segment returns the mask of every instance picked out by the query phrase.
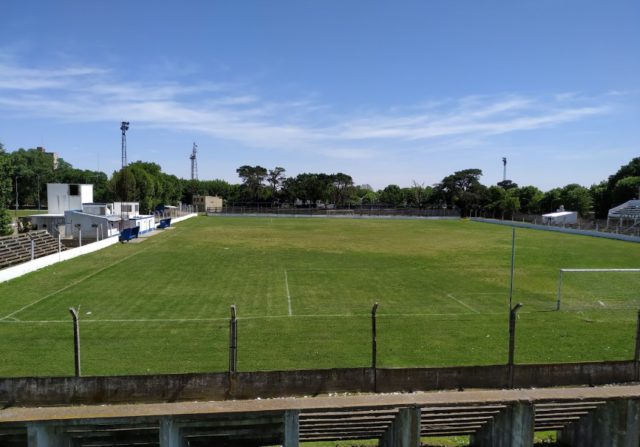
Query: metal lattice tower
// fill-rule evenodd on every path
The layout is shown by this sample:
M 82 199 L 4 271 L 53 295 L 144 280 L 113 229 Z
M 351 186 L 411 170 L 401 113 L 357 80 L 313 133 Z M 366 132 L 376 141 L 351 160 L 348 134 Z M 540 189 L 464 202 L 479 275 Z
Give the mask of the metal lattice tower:
M 198 178 L 197 163 L 197 145 L 194 141 L 193 145 L 192 154 L 190 155 L 191 165 L 191 180 L 197 180 Z
M 126 136 L 126 132 L 129 128 L 129 122 L 122 121 L 121 124 L 120 130 L 122 131 L 122 168 L 126 167 L 127 165 L 127 155 Z

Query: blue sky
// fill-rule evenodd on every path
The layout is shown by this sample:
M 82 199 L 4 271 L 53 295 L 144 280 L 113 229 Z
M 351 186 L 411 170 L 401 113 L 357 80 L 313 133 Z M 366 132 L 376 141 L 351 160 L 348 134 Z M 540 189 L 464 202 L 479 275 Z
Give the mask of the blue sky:
M 576 182 L 587 186 L 604 179 L 640 152 L 640 1 L 544 0 L 493 1 L 473 0 L 367 1 L 353 0 L 157 1 L 3 1 L 0 15 L 0 140 L 8 150 L 44 146 L 81 169 L 99 169 L 110 174 L 120 165 L 120 121 L 129 120 L 128 160 L 155 161 L 166 171 L 185 178 L 191 174 L 189 157 L 193 141 L 199 145 L 198 167 L 200 179 L 220 178 L 237 183 L 236 167 L 246 164 L 286 168 L 288 176 L 304 172 L 346 172 L 358 183 L 380 188 L 392 183 L 410 187 L 413 181 L 430 186 L 457 169 L 481 168 L 485 185 L 502 180 L 502 156 L 508 157 L 508 177 L 521 185 L 532 184 L 545 189 Z

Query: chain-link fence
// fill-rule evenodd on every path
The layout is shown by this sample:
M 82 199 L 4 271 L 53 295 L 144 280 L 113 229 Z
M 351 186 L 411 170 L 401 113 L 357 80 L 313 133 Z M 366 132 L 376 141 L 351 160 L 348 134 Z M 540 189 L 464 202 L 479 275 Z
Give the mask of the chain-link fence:
M 79 311 L 80 347 L 83 375 L 107 375 L 223 371 L 230 370 L 231 349 L 237 361 L 237 371 L 355 368 L 433 367 L 506 364 L 508 359 L 509 331 L 509 312 L 490 314 L 428 315 L 377 313 L 375 318 L 369 310 L 360 314 L 348 315 L 259 317 L 240 317 L 236 320 L 237 338 L 233 341 L 230 330 L 231 320 L 226 318 L 209 319 L 185 318 L 150 319 L 130 317 L 125 319 L 93 320 L 83 311 Z M 515 363 L 551 363 L 633 359 L 636 333 L 636 316 L 628 312 L 624 315 L 611 313 L 527 312 L 526 306 L 517 315 L 515 334 Z M 9 319 L 0 320 L 0 347 L 4 361 L 0 367 L 0 376 L 35 375 L 72 375 L 74 370 L 72 320 L 21 321 Z

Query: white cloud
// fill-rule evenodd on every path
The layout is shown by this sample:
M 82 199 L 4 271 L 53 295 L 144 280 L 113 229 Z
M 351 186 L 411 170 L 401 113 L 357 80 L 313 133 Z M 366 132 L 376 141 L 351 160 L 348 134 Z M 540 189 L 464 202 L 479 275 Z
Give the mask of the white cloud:
M 140 126 L 195 132 L 233 141 L 249 147 L 304 151 L 329 157 L 355 159 L 373 158 L 385 152 L 393 141 L 395 150 L 419 145 L 429 151 L 428 145 L 447 139 L 451 141 L 474 141 L 495 135 L 548 128 L 611 112 L 612 107 L 594 99 L 585 98 L 576 93 L 560 93 L 550 98 L 528 97 L 520 95 L 476 96 L 436 101 L 427 99 L 415 105 L 389 108 L 377 113 L 344 112 L 338 113 L 329 105 L 304 98 L 279 101 L 266 100 L 247 85 L 228 83 L 145 82 L 128 82 L 118 78 L 116 72 L 107 68 L 77 65 L 48 68 L 23 67 L 11 57 L 0 55 L 0 108 L 23 117 L 35 116 L 74 122 L 111 122 L 126 119 Z

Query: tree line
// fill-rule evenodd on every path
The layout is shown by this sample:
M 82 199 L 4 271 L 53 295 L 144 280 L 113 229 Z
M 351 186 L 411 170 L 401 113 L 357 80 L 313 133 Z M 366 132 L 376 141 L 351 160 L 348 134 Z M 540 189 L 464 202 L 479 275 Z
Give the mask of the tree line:
M 604 181 L 587 187 L 576 184 L 570 184 L 544 192 L 533 185 L 520 186 L 512 181 L 507 180 L 488 186 L 481 184 L 482 171 L 478 169 L 465 169 L 444 177 L 440 182 L 432 186 L 426 186 L 413 181 L 409 188 L 393 184 L 376 191 L 368 185 L 355 185 L 351 176 L 344 174 L 303 173 L 287 179 L 285 168 L 279 167 L 270 170 L 260 166 L 242 166 L 236 170 L 243 183 L 224 199 L 239 202 L 297 204 L 301 206 L 315 206 L 319 203 L 334 205 L 338 207 L 375 205 L 399 208 L 458 208 L 462 216 L 477 215 L 488 215 L 499 218 L 512 217 L 515 213 L 536 214 L 554 212 L 561 206 L 568 210 L 577 211 L 584 217 L 606 218 L 608 209 L 640 195 L 640 157 L 633 159 Z
M 109 177 L 103 172 L 77 169 L 60 157 L 54 167 L 52 155 L 37 149 L 20 149 L 8 153 L 0 143 L 0 233 L 7 234 L 10 217 L 7 211 L 16 207 L 37 209 L 46 207 L 46 183 L 90 183 L 94 185 L 94 202 L 131 201 L 139 202 L 141 211 L 150 213 L 158 204 L 192 203 L 193 195 L 218 195 L 229 204 L 312 207 L 320 206 L 351 207 L 371 206 L 401 208 L 451 208 L 460 210 L 462 216 L 481 215 L 503 218 L 512 216 L 516 213 L 537 214 L 555 211 L 562 205 L 568 210 L 577 211 L 583 216 L 605 217 L 610 208 L 638 196 L 640 188 L 640 157 L 633 159 L 606 180 L 588 187 L 572 184 L 544 192 L 533 185 L 521 186 L 509 180 L 488 186 L 481 184 L 482 171 L 478 169 L 465 169 L 446 176 L 438 184 L 426 186 L 414 181 L 408 188 L 393 184 L 377 190 L 366 184 L 356 185 L 351 176 L 344 173 L 303 173 L 287 178 L 285 168 L 242 165 L 236 171 L 240 182 L 235 184 L 222 180 L 187 180 L 165 173 L 157 163 L 137 161 L 115 172 Z

